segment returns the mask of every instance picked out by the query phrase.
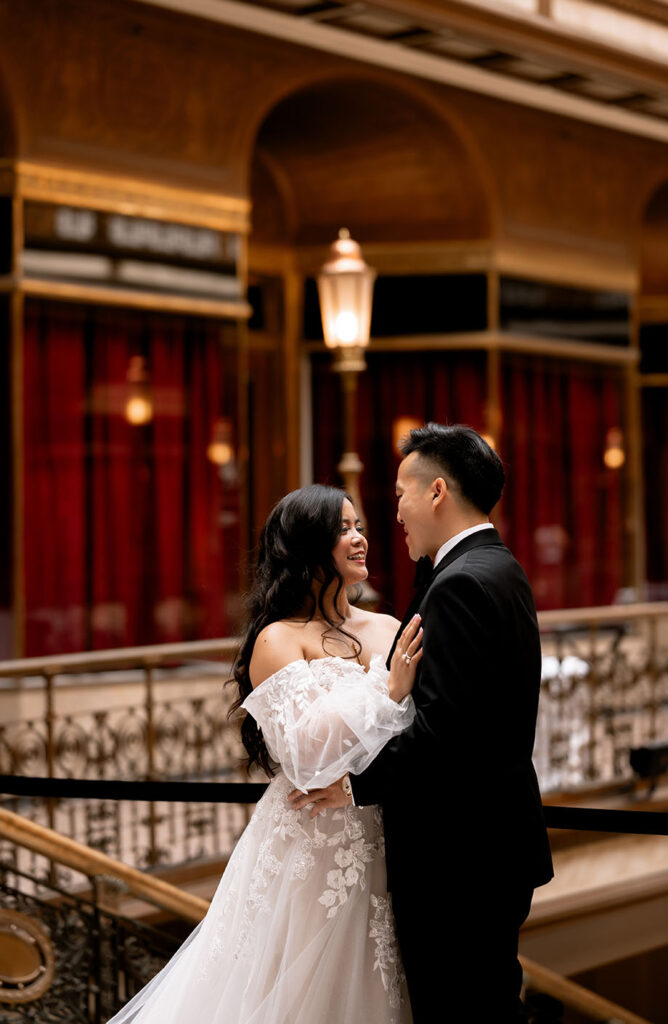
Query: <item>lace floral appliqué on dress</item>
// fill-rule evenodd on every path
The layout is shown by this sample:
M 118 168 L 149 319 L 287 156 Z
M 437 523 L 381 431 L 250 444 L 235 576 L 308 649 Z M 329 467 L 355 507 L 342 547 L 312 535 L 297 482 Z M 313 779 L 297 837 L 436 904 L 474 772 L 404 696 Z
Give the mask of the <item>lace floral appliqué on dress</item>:
M 359 664 L 337 658 L 292 663 L 256 688 L 243 705 L 259 722 L 272 756 L 281 766 L 257 807 L 230 860 L 207 915 L 163 971 L 116 1016 L 110 1024 L 180 1024 L 187 1019 L 203 1024 L 364 1024 L 410 1024 L 411 1019 L 386 882 L 382 817 L 378 807 L 331 809 L 311 820 L 307 810 L 294 811 L 286 799 L 293 788 L 309 789 L 335 781 L 348 770 L 361 771 L 390 737 L 411 723 L 415 711 L 410 698 L 399 706 L 389 698 L 386 668 L 377 656 L 367 673 Z

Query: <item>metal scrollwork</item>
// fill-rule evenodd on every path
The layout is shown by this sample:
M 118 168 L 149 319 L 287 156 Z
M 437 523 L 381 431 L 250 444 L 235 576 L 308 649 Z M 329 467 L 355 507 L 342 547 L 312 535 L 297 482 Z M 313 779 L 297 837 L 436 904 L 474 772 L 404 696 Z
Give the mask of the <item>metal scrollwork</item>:
M 629 749 L 643 745 L 668 731 L 668 652 L 657 643 L 654 630 L 636 621 L 631 628 L 619 627 L 561 630 L 544 635 L 545 658 L 534 759 L 543 791 L 572 788 L 590 783 L 603 784 L 630 778 Z
M 180 941 L 142 924 L 115 915 L 94 903 L 47 884 L 44 879 L 17 872 L 11 867 L 11 872 L 18 879 L 15 887 L 0 881 L 0 981 L 0 1024 L 83 1024 L 106 1020 L 161 969 L 177 948 Z

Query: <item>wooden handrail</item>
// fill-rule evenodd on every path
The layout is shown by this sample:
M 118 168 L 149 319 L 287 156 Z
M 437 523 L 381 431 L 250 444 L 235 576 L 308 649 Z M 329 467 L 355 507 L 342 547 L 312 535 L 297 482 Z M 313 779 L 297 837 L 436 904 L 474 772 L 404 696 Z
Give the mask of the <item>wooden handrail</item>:
M 207 912 L 209 904 L 206 900 L 186 892 L 162 880 L 140 871 L 108 856 L 8 810 L 0 808 L 0 836 L 92 878 L 99 876 L 111 877 L 122 883 L 130 893 L 154 905 L 195 923 L 199 922 Z
M 119 861 L 10 811 L 0 808 L 0 836 L 92 878 L 99 876 L 115 879 L 123 884 L 129 892 L 141 899 L 197 924 L 204 917 L 209 907 L 209 902 L 155 877 L 128 866 Z M 652 1023 L 521 955 L 522 968 L 535 988 L 598 1020 L 617 1021 L 621 1024 L 650 1024 Z
M 542 611 L 538 613 L 539 627 L 548 629 L 555 626 L 564 625 L 573 625 L 595 626 L 599 624 L 616 623 L 626 620 L 635 620 L 645 618 L 657 618 L 663 616 L 668 616 L 668 602 L 664 601 L 591 607 Z
M 145 666 L 156 667 L 167 662 L 178 660 L 197 660 L 208 656 L 232 660 L 238 648 L 239 637 L 223 638 L 121 648 L 0 661 L 0 678 L 66 674 Z M 595 625 L 628 620 L 668 616 L 668 602 L 646 602 L 626 605 L 614 605 L 542 611 L 538 615 L 539 626 L 547 630 L 558 625 Z
M 551 970 L 523 956 L 519 957 L 524 971 L 536 989 L 553 997 L 568 1006 L 598 1021 L 606 1021 L 621 1024 L 652 1024 L 647 1019 L 639 1016 Z
M 0 661 L 0 677 L 25 677 L 45 675 L 72 674 L 135 667 L 157 667 L 166 662 L 196 660 L 207 657 L 233 659 L 239 646 L 239 638 L 226 638 L 121 648 Z

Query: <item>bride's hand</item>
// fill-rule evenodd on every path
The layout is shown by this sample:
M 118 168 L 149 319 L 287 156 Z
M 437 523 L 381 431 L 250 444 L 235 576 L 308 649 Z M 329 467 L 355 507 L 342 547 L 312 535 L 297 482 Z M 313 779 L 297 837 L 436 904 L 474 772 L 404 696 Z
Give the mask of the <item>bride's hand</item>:
M 393 700 L 400 702 L 412 691 L 415 680 L 417 667 L 422 657 L 422 644 L 423 630 L 420 624 L 422 618 L 416 614 L 402 632 L 397 642 L 390 664 L 390 674 L 388 682 L 390 695 Z

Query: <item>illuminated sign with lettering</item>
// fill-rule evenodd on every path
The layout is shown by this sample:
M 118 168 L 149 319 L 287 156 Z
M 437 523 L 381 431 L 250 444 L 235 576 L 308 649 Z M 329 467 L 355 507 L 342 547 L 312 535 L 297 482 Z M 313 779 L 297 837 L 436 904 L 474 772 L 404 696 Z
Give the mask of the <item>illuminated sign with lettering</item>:
M 25 276 L 71 281 L 84 281 L 137 290 L 159 291 L 227 300 L 238 300 L 243 297 L 239 269 L 241 238 L 238 233 L 95 210 L 26 200 L 24 207 L 25 247 L 22 258 L 22 269 Z

